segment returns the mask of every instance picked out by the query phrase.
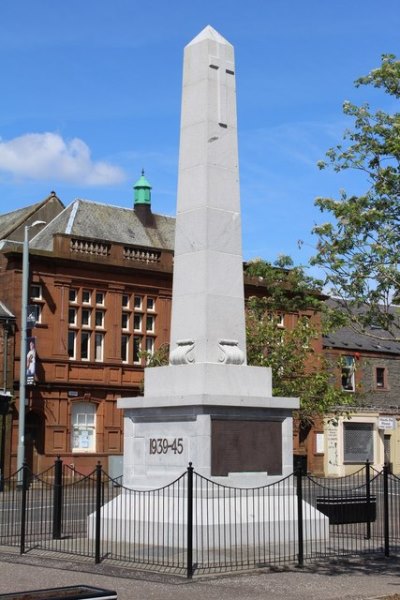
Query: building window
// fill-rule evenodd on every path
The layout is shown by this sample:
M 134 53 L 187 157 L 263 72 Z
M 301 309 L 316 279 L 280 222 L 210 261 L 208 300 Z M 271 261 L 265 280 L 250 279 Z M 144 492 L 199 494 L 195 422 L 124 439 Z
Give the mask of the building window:
M 75 288 L 69 290 L 69 300 L 70 304 L 68 314 L 68 322 L 70 328 L 68 342 L 68 353 L 70 358 L 75 360 L 92 361 L 100 362 L 104 360 L 104 350 L 105 336 L 106 332 L 99 333 L 95 330 L 104 329 L 106 310 L 105 302 L 106 296 L 105 292 L 94 290 Z M 96 308 L 94 303 L 104 309 Z M 72 327 L 76 328 L 76 331 L 71 330 Z
M 137 331 L 142 331 L 142 315 L 138 314 L 134 314 L 134 330 Z
M 156 310 L 156 299 L 154 296 L 140 295 L 126 293 L 122 295 L 121 332 L 121 362 L 144 366 L 145 358 L 145 354 L 152 355 L 155 349 L 157 317 Z
M 99 362 L 103 361 L 104 336 L 104 334 L 100 333 L 96 333 L 95 336 L 95 361 Z
M 373 425 L 370 423 L 348 422 L 350 423 L 344 423 L 344 462 L 363 463 L 367 460 L 373 462 L 374 455 L 373 448 Z
M 152 356 L 154 353 L 154 338 L 150 337 L 146 337 L 146 353 L 150 356 Z
M 342 368 L 341 369 L 342 388 L 344 391 L 355 392 L 355 375 L 354 377 L 355 369 L 355 361 L 354 356 L 351 356 L 342 356 L 341 359 Z
M 96 328 L 103 328 L 104 326 L 104 311 L 100 310 L 96 310 L 95 315 L 95 324 Z
M 75 359 L 76 357 L 76 332 L 74 331 L 69 330 L 68 333 L 68 355 L 70 359 Z
M 129 308 L 130 305 L 129 300 L 129 296 L 127 294 L 123 294 L 122 297 L 122 307 L 125 308 Z
M 41 285 L 37 284 L 32 284 L 30 290 L 30 295 L 32 300 L 42 300 L 42 290 Z
M 322 432 L 316 432 L 315 435 L 315 454 L 323 454 L 324 452 L 324 433 Z
M 30 287 L 30 301 L 36 304 L 29 304 L 28 308 L 27 323 L 27 327 L 29 328 L 38 324 L 42 322 L 42 310 L 43 306 L 42 286 L 39 284 L 32 284 Z
M 265 317 L 272 323 L 270 324 L 274 324 L 278 327 L 283 329 L 284 327 L 284 314 L 282 313 L 278 313 L 267 311 L 266 310 Z
M 141 356 L 142 338 L 134 336 L 133 351 L 133 360 L 134 364 L 141 364 Z
M 379 389 L 387 389 L 387 375 L 386 368 L 382 367 L 376 367 L 375 374 L 376 388 Z
M 85 331 L 81 332 L 81 359 L 84 360 L 89 360 L 90 356 L 90 332 L 83 332 Z
M 150 315 L 147 315 L 146 320 L 146 331 L 149 332 L 153 333 L 155 329 L 155 317 Z
M 104 304 L 105 295 L 104 292 L 96 292 L 96 305 L 103 306 Z
M 122 315 L 121 322 L 121 326 L 123 330 L 125 330 L 129 329 L 129 313 L 123 312 Z
M 69 308 L 68 315 L 68 321 L 69 325 L 77 325 L 77 310 L 74 308 Z
M 89 309 L 82 309 L 82 326 L 85 327 L 89 327 L 90 325 L 91 310 Z
M 33 304 L 28 307 L 28 316 L 27 321 L 28 325 L 27 325 L 29 328 L 29 322 L 31 322 L 34 324 L 41 323 L 42 319 L 42 306 L 38 304 Z
M 72 452 L 95 452 L 95 431 L 96 409 L 95 405 L 90 403 L 74 403 L 72 406 Z
M 129 336 L 127 335 L 122 335 L 121 338 L 121 358 L 123 363 L 127 363 L 129 360 Z

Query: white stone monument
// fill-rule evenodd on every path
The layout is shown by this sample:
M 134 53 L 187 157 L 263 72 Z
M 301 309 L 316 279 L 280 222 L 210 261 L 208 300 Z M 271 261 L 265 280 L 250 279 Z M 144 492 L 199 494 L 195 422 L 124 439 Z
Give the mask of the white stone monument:
M 181 476 L 190 461 L 197 473 L 225 486 L 249 488 L 274 483 L 293 472 L 292 441 L 292 410 L 299 407 L 298 399 L 272 397 L 271 370 L 266 368 L 250 367 L 246 363 L 244 296 L 239 194 L 234 55 L 232 45 L 208 25 L 185 49 L 184 65 L 172 314 L 170 366 L 145 369 L 144 397 L 122 398 L 117 404 L 124 412 L 124 486 L 140 492 L 133 495 L 126 491 L 102 508 L 103 538 L 116 543 L 148 544 L 161 545 L 156 532 L 163 531 L 163 545 L 173 545 L 172 540 L 186 540 L 186 500 L 184 486 L 178 497 L 169 484 Z M 193 547 L 202 557 L 204 539 L 210 552 L 225 550 L 236 544 L 258 545 L 294 541 L 297 535 L 297 499 L 289 482 L 286 486 L 252 496 L 250 501 L 223 486 L 221 494 L 194 488 L 196 498 Z M 327 538 L 327 519 L 303 501 L 305 539 L 313 538 L 314 524 L 318 523 L 319 537 Z M 89 516 L 89 537 L 93 537 L 95 514 Z M 160 493 L 141 494 L 140 490 L 156 489 L 167 485 Z
M 292 410 L 299 407 L 298 399 L 272 397 L 271 370 L 266 368 L 247 366 L 246 358 L 244 296 L 238 164 L 234 47 L 211 27 L 207 27 L 185 47 L 184 63 L 172 312 L 170 366 L 145 369 L 144 397 L 122 398 L 117 404 L 124 412 L 124 485 L 136 489 L 157 488 L 170 482 L 184 471 L 190 460 L 198 473 L 217 482 L 242 487 L 266 485 L 293 471 L 292 444 Z

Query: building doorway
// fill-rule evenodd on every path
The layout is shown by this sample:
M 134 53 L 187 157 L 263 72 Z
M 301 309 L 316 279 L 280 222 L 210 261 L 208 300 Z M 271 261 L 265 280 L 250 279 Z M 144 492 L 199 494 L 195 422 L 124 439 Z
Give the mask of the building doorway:
M 38 412 L 30 411 L 27 415 L 25 429 L 25 458 L 28 466 L 33 473 L 38 473 L 40 469 L 40 456 L 44 454 L 44 416 Z

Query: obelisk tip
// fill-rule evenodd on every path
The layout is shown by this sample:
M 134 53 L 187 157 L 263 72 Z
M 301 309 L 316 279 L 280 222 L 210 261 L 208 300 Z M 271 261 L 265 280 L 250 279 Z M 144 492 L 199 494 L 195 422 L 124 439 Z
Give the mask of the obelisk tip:
M 231 46 L 230 42 L 229 42 L 217 31 L 211 26 L 207 25 L 200 33 L 187 44 L 187 46 L 193 45 L 205 40 L 212 40 L 224 44 Z

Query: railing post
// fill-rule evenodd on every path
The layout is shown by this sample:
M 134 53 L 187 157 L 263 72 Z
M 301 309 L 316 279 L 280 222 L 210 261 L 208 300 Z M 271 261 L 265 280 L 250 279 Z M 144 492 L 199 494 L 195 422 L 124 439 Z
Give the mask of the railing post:
M 26 519 L 27 492 L 28 488 L 28 464 L 24 461 L 22 465 L 22 477 L 21 500 L 21 518 L 20 541 L 20 554 L 24 554 L 25 550 Z
M 62 495 L 63 491 L 62 484 L 62 470 L 63 462 L 58 455 L 54 465 L 54 479 L 53 502 L 53 539 L 61 539 L 62 519 Z
M 302 471 L 300 465 L 296 470 L 296 482 L 297 504 L 297 520 L 298 542 L 298 567 L 304 567 L 304 551 L 303 528 L 303 504 L 302 475 Z
M 190 462 L 187 470 L 188 482 L 187 505 L 187 578 L 191 579 L 193 576 L 193 470 L 194 470 L 191 462 Z
M 100 462 L 96 466 L 96 505 L 95 528 L 95 562 L 96 564 L 100 563 L 101 558 L 100 554 L 101 538 L 101 517 L 102 495 L 102 466 Z
M 366 534 L 365 539 L 371 539 L 371 500 L 370 477 L 370 461 L 367 459 L 365 467 L 366 469 L 366 493 L 367 511 Z
M 389 557 L 389 501 L 388 478 L 389 468 L 386 462 L 383 467 L 383 482 L 384 504 L 384 551 L 385 557 Z

